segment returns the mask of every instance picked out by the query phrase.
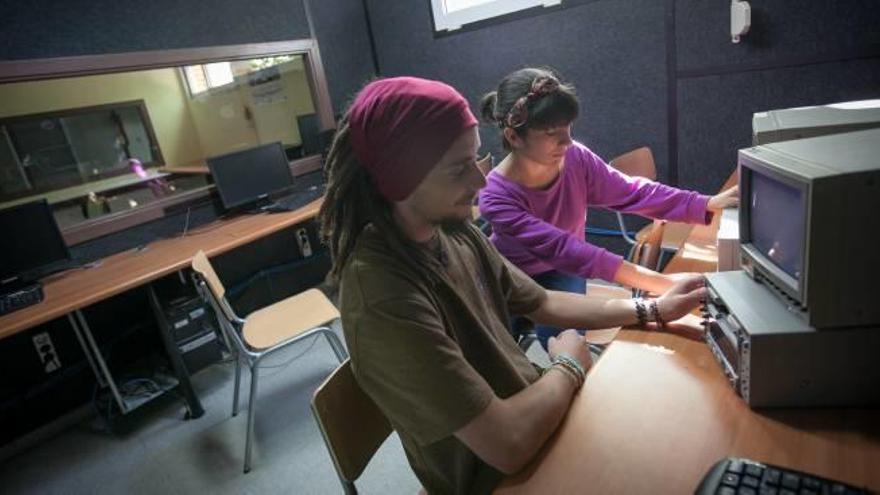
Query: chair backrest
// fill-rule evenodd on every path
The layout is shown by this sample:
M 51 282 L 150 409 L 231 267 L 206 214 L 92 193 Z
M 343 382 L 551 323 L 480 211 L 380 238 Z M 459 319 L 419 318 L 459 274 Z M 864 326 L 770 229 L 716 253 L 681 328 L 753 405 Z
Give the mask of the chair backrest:
M 200 250 L 193 256 L 191 265 L 193 270 L 201 275 L 208 285 L 209 288 L 217 300 L 221 300 L 225 295 L 225 288 L 213 268 L 204 251 Z
M 612 160 L 609 165 L 627 175 L 647 178 L 651 180 L 655 180 L 657 176 L 656 167 L 651 150 L 647 147 L 640 147 L 617 157 Z
M 494 166 L 494 162 L 492 154 L 488 152 L 485 156 L 477 160 L 477 167 L 485 177 L 491 171 Z
M 353 483 L 361 474 L 374 454 L 392 431 L 389 422 L 372 400 L 359 386 L 352 371 L 350 360 L 346 359 L 325 381 L 316 391 L 313 397 L 311 407 L 331 457 L 341 480 L 347 491 L 353 488 Z
M 662 220 L 654 220 L 648 233 L 636 248 L 633 262 L 649 269 L 654 270 L 658 269 L 659 256 L 662 249 L 663 236 L 665 228 L 666 222 Z
M 192 269 L 205 281 L 216 305 L 215 310 L 221 311 L 223 315 L 230 323 L 236 320 L 237 317 L 229 304 L 225 299 L 225 288 L 206 255 L 203 250 L 199 250 L 193 257 L 191 265 Z

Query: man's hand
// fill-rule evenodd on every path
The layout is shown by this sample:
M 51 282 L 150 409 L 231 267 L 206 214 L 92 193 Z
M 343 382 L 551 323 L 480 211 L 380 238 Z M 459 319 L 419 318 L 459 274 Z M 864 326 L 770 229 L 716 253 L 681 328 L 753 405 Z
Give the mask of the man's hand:
M 710 198 L 707 205 L 707 210 L 717 211 L 726 208 L 738 207 L 739 203 L 739 190 L 738 186 L 734 186 Z
M 548 344 L 548 353 L 552 361 L 558 353 L 563 353 L 568 355 L 579 361 L 586 372 L 592 365 L 592 359 L 589 352 L 587 344 L 583 337 L 575 329 L 569 329 L 562 332 L 558 335 L 549 339 Z
M 703 276 L 695 274 L 691 274 L 683 277 L 661 296 L 657 299 L 658 309 L 663 320 L 669 322 L 676 320 L 686 315 L 692 310 L 700 305 L 705 298 L 706 294 L 705 282 Z

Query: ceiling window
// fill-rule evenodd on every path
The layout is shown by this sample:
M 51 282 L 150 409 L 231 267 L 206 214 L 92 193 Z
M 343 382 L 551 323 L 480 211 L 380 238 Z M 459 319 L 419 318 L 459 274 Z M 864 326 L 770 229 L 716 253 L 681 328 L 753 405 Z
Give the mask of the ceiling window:
M 436 31 L 450 31 L 458 29 L 466 24 L 484 20 L 518 11 L 540 6 L 546 7 L 560 4 L 562 0 L 431 0 L 435 27 Z

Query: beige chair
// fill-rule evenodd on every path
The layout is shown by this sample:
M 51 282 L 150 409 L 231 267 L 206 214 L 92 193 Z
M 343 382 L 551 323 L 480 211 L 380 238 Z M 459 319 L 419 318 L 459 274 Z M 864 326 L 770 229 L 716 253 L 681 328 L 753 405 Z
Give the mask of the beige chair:
M 642 177 L 652 180 L 656 180 L 657 175 L 655 162 L 650 147 L 641 147 L 612 159 L 609 165 L 627 175 L 637 177 Z M 662 266 L 665 258 L 675 253 L 683 244 L 693 226 L 688 224 L 676 222 L 664 224 L 661 246 L 655 266 Z M 639 246 L 656 226 L 649 225 L 640 230 L 634 237 L 630 236 L 622 212 L 616 212 L 617 217 L 622 237 L 632 246 L 627 259 L 633 262 L 638 255 L 637 251 Z
M 313 397 L 311 408 L 346 494 L 356 494 L 355 481 L 360 476 L 372 457 L 392 431 L 388 421 L 369 396 L 364 393 L 356 381 L 352 371 L 350 361 L 346 359 L 316 391 Z
M 250 472 L 259 366 L 260 362 L 265 356 L 312 335 L 323 334 L 341 363 L 347 356 L 347 352 L 335 334 L 327 325 L 340 316 L 338 311 L 328 299 L 317 289 L 308 290 L 253 312 L 243 319 L 237 316 L 225 296 L 225 289 L 204 252 L 200 251 L 193 256 L 192 267 L 197 288 L 203 298 L 211 304 L 217 316 L 226 342 L 235 359 L 235 380 L 232 415 L 237 416 L 239 405 L 239 394 L 242 360 L 249 366 L 251 373 L 244 466 L 244 473 Z
M 491 229 L 487 221 L 482 217 L 478 206 L 475 204 L 472 208 L 472 219 L 480 230 L 487 235 L 491 234 Z M 487 176 L 494 166 L 494 160 L 492 154 L 488 152 L 485 156 L 477 160 L 476 164 L 481 173 L 485 176 Z

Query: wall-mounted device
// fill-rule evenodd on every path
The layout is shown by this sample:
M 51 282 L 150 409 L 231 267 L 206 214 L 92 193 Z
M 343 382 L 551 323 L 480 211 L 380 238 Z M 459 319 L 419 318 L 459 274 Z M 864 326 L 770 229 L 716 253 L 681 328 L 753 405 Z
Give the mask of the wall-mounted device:
M 708 294 L 705 312 L 706 341 L 736 392 L 752 407 L 838 406 L 880 404 L 880 326 L 817 330 L 788 310 L 774 295 L 768 286 L 757 282 L 741 271 L 706 273 Z
M 731 3 L 730 29 L 731 37 L 733 43 L 739 43 L 742 36 L 748 33 L 751 23 L 751 10 L 750 5 L 747 1 L 737 0 L 732 0 Z

